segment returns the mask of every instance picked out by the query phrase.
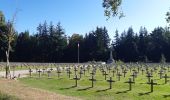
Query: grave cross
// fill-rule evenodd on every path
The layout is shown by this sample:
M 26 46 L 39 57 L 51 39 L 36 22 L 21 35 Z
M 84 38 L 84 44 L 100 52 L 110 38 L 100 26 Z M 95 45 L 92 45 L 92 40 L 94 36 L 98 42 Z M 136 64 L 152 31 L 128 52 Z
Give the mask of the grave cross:
M 124 75 L 125 78 L 126 76 L 127 70 L 126 69 L 122 72 Z
M 95 72 L 93 71 L 89 74 L 94 75 L 95 75 Z
M 150 80 L 152 81 L 146 84 L 150 84 L 151 86 L 151 92 L 153 92 L 153 86 L 158 84 L 156 83 L 155 82 L 154 84 L 153 79 Z
M 42 70 L 41 72 L 40 68 L 38 71 L 39 75 L 39 79 L 40 78 Z
M 113 78 L 115 75 L 115 70 L 113 70 L 112 72 L 113 74 Z
M 57 73 L 58 78 L 60 78 L 60 76 L 61 72 L 58 68 Z
M 133 82 L 135 82 L 135 79 L 136 75 L 134 71 L 132 75 L 131 75 L 133 78 Z
M 32 71 L 33 72 L 31 68 L 29 70 L 30 78 L 31 76 Z
M 94 75 L 92 75 L 91 79 L 88 79 L 92 82 L 91 87 L 93 88 L 94 87 L 94 83 L 96 80 L 94 77 Z
M 72 73 L 69 68 L 67 71 L 67 73 L 70 79 L 70 76 Z
M 160 75 L 160 79 L 162 79 L 162 76 L 164 72 L 161 70 L 160 70 L 158 74 Z
M 166 73 L 165 76 L 162 77 L 165 78 L 165 84 L 167 84 L 168 80 L 166 79 L 170 78 L 169 75 L 168 77 Z
M 129 91 L 133 90 L 132 89 L 132 84 L 136 83 L 130 79 L 132 78 L 129 78 L 129 81 L 125 82 L 126 83 L 130 84 L 129 85 Z
M 86 73 L 86 69 L 84 67 L 83 69 L 84 77 Z
M 148 84 L 150 82 L 151 78 L 152 77 L 153 77 L 151 73 L 148 73 L 146 77 L 148 78 Z
M 79 73 L 80 75 L 80 79 L 82 77 L 83 71 L 81 69 Z
M 79 80 L 81 79 L 77 77 L 77 76 L 76 74 L 74 78 L 73 78 L 75 81 L 75 87 L 77 87 L 78 80 Z
M 111 76 L 109 80 L 106 81 L 109 82 L 110 88 L 108 89 L 112 89 L 112 83 L 116 81 L 112 80 L 112 78 Z
M 42 70 L 43 73 L 43 75 L 46 69 L 44 67 Z
M 120 71 L 117 75 L 118 77 L 118 81 L 120 81 L 120 77 L 122 76 L 120 73 Z
M 74 69 L 75 75 L 77 75 L 78 68 L 77 70 L 76 66 Z
M 143 75 L 145 70 L 144 69 L 140 70 L 142 71 L 142 75 Z
M 106 70 L 103 75 L 105 76 L 105 80 L 106 80 L 108 73 L 107 75 Z
M 47 71 L 48 75 L 48 79 L 49 78 L 51 77 L 51 70 L 49 70 Z

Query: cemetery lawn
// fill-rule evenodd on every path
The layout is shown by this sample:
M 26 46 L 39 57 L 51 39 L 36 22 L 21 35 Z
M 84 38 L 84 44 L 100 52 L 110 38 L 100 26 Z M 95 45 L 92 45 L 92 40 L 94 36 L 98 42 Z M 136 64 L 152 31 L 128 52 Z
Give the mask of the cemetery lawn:
M 54 92 L 58 94 L 63 94 L 67 96 L 71 96 L 86 100 L 170 100 L 170 83 L 164 84 L 164 78 L 160 79 L 159 78 L 159 74 L 155 73 L 153 78 L 154 80 L 158 85 L 154 85 L 154 90 L 151 94 L 150 85 L 146 84 L 148 80 L 146 76 L 146 74 L 142 75 L 141 72 L 135 81 L 135 84 L 132 84 L 132 89 L 133 90 L 129 91 L 129 84 L 124 82 L 128 81 L 128 80 L 131 76 L 130 77 L 131 73 L 129 71 L 124 79 L 122 75 L 120 81 L 115 77 L 111 78 L 117 82 L 112 82 L 112 89 L 109 89 L 109 84 L 105 79 L 101 72 L 97 71 L 97 74 L 95 75 L 96 81 L 93 88 L 91 88 L 91 81 L 88 80 L 91 78 L 90 74 L 82 75 L 82 77 L 78 82 L 78 86 L 74 88 L 75 84 L 75 80 L 73 80 L 74 75 L 72 74 L 71 73 L 71 78 L 69 79 L 65 72 L 62 72 L 62 76 L 59 78 L 57 78 L 57 74 L 56 72 L 54 73 L 53 71 L 53 77 L 49 79 L 46 74 L 41 76 L 41 78 L 38 78 L 38 74 L 34 74 L 32 78 L 28 77 L 19 79 L 19 81 L 31 87 L 43 89 Z M 112 73 L 109 74 L 112 76 Z M 107 77 L 108 81 L 109 77 Z M 79 73 L 78 76 L 79 78 Z

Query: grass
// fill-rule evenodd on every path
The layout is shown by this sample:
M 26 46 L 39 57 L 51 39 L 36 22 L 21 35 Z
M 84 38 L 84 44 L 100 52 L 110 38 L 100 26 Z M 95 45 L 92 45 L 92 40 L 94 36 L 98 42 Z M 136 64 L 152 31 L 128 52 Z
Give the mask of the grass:
M 19 99 L 13 96 L 5 94 L 0 92 L 0 100 L 19 100 Z
M 43 77 L 39 78 L 38 79 L 38 74 L 34 74 L 32 78 L 29 77 L 20 79 L 20 81 L 27 85 L 32 87 L 39 88 L 62 94 L 69 96 L 73 96 L 87 100 L 170 100 L 170 83 L 164 84 L 164 77 L 163 79 L 159 79 L 159 75 L 155 71 L 153 79 L 159 84 L 154 86 L 154 92 L 150 93 L 150 85 L 146 84 L 148 80 L 145 73 L 143 76 L 141 73 L 141 71 L 135 81 L 135 84 L 132 85 L 132 89 L 131 91 L 127 90 L 129 89 L 129 84 L 123 82 L 127 81 L 131 74 L 129 70 L 125 78 L 122 76 L 120 81 L 118 81 L 117 77 L 113 77 L 113 78 L 116 82 L 112 84 L 112 89 L 109 89 L 109 84 L 104 78 L 104 77 L 98 69 L 96 74 L 95 77 L 97 80 L 95 83 L 93 88 L 91 88 L 91 81 L 89 81 L 90 75 L 87 71 L 85 76 L 82 76 L 81 80 L 78 81 L 78 87 L 74 87 L 75 83 L 75 80 L 71 79 L 75 76 L 72 74 L 70 80 L 66 74 L 66 72 L 62 72 L 62 74 L 61 78 L 57 78 L 57 73 L 53 71 L 53 75 L 52 78 L 48 79 L 47 74 L 41 76 Z M 112 76 L 112 73 L 110 73 L 110 76 Z M 72 72 L 74 73 L 73 69 Z M 169 72 L 168 75 L 170 76 Z M 109 79 L 109 77 L 106 78 Z

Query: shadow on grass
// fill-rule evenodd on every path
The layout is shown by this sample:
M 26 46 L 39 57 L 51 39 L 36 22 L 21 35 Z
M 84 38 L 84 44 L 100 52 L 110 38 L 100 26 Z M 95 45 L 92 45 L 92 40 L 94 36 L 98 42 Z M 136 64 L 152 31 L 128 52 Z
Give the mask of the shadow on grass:
M 101 90 L 99 90 L 95 91 L 98 92 L 103 92 L 108 90 L 112 90 L 109 88 Z
M 85 88 L 79 89 L 76 91 L 82 91 L 91 89 L 93 87 L 87 87 Z
M 153 92 L 146 92 L 144 93 L 139 93 L 139 96 L 148 95 Z
M 163 95 L 164 98 L 166 98 L 170 97 L 170 95 Z
M 75 85 L 70 87 L 65 88 L 61 88 L 58 90 L 63 90 L 75 88 L 76 86 Z
M 126 90 L 124 91 L 120 91 L 116 92 L 116 94 L 125 93 L 126 93 L 131 90 Z

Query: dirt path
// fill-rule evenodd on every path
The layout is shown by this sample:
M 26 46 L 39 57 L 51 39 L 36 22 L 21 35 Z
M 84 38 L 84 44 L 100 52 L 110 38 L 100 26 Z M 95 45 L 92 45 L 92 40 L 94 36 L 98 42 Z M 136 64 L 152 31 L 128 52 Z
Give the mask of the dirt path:
M 21 99 L 22 100 L 80 100 L 80 99 L 72 97 L 62 95 L 54 93 L 39 89 L 29 87 L 23 84 L 16 80 L 12 80 L 0 79 L 0 91 L 4 92 L 2 93 L 6 93 L 12 95 L 13 95 Z

